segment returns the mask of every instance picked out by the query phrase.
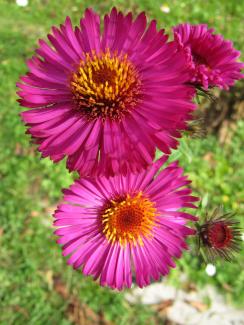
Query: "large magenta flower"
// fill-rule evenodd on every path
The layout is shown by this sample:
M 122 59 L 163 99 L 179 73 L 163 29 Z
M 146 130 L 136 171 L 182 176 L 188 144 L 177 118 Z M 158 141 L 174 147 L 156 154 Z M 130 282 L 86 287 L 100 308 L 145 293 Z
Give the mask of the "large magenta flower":
M 133 22 L 131 13 L 125 16 L 114 8 L 104 19 L 103 33 L 100 29 L 100 17 L 89 8 L 80 22 L 80 28 L 73 29 L 69 16 L 60 28 L 53 27 L 48 37 L 51 44 L 47 44 L 43 39 L 39 41 L 40 46 L 36 51 L 36 55 L 28 61 L 29 72 L 21 78 L 22 82 L 18 83 L 21 106 L 33 108 L 20 114 L 28 127 L 28 131 L 35 140 L 43 157 L 49 156 L 55 163 L 68 155 L 67 164 L 69 170 L 78 170 L 81 175 L 93 175 L 100 173 L 111 175 L 133 171 L 140 171 L 151 163 L 154 158 L 156 146 L 165 153 L 170 153 L 170 148 L 175 148 L 177 144 L 176 137 L 180 136 L 178 129 L 185 128 L 185 122 L 194 106 L 190 100 L 195 90 L 184 84 L 189 78 L 185 63 L 184 55 L 178 53 L 176 44 L 168 43 L 163 30 L 157 31 L 155 20 L 148 25 L 145 15 L 141 13 Z
M 178 211 L 181 208 L 186 207 L 195 208 L 192 202 L 197 201 L 196 197 L 190 196 L 191 190 L 185 187 L 189 182 L 186 177 L 182 175 L 183 170 L 177 166 L 177 162 L 172 163 L 159 173 L 159 170 L 166 159 L 164 157 L 142 172 L 135 174 L 122 175 L 108 178 L 102 176 L 98 178 L 82 178 L 74 183 L 68 190 L 64 190 L 64 201 L 55 212 L 55 226 L 60 227 L 54 233 L 59 236 L 58 243 L 63 245 L 63 256 L 71 255 L 68 261 L 75 269 L 81 268 L 84 275 L 92 275 L 95 279 L 100 278 L 100 283 L 120 290 L 124 287 L 130 287 L 132 283 L 132 276 L 134 272 L 137 284 L 141 287 L 148 285 L 152 279 L 157 280 L 163 275 L 168 274 L 170 268 L 175 266 L 173 259 L 181 256 L 182 250 L 187 248 L 185 240 L 187 236 L 196 233 L 193 229 L 186 227 L 185 223 L 188 219 L 197 220 L 190 214 Z
M 237 60 L 240 55 L 240 52 L 234 49 L 231 41 L 224 40 L 222 35 L 213 34 L 214 30 L 208 28 L 207 24 L 191 25 L 187 23 L 176 26 L 173 28 L 174 32 L 174 38 L 180 49 L 184 51 L 188 61 L 188 67 L 191 72 L 192 70 L 192 77 L 189 81 L 199 86 L 205 88 L 217 86 L 217 87 L 227 89 L 234 84 L 236 80 L 243 78 L 243 75 L 240 70 L 244 67 L 243 63 L 238 62 Z

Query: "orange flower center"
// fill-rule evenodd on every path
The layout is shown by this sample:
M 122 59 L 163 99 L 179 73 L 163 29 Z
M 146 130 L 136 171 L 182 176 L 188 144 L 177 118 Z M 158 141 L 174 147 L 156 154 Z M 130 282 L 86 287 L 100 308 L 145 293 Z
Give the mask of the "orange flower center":
M 143 196 L 140 191 L 137 195 L 133 196 L 127 195 L 125 198 L 117 200 L 111 200 L 107 206 L 103 210 L 101 217 L 103 232 L 109 241 L 113 243 L 118 241 L 123 247 L 127 243 L 137 245 L 138 243 L 143 246 L 143 242 L 142 238 L 145 237 L 152 238 L 152 230 L 156 223 L 156 209 L 153 202 L 152 202 L 147 198 Z
M 139 101 L 141 93 L 141 84 L 139 76 L 133 64 L 128 60 L 127 55 L 118 55 L 115 53 L 111 54 L 108 49 L 104 54 L 103 52 L 98 55 L 94 52 L 92 55 L 87 52 L 85 60 L 82 60 L 76 72 L 72 76 L 70 84 L 74 102 L 77 109 L 85 115 L 89 121 L 101 117 L 103 120 L 109 118 L 113 120 L 120 120 L 122 117 L 133 109 Z

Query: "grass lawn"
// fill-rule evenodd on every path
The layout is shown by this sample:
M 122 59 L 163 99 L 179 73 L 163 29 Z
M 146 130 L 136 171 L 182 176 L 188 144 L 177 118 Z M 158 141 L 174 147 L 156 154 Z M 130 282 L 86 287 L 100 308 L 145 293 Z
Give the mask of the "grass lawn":
M 207 22 L 227 38 L 231 38 L 238 49 L 244 50 L 244 35 L 242 29 L 244 2 L 232 0 L 217 1 L 185 0 L 179 1 L 139 0 L 135 1 L 111 0 L 100 1 L 56 0 L 32 0 L 26 8 L 19 7 L 11 0 L 0 0 L 1 17 L 0 24 L 0 120 L 1 124 L 0 135 L 1 150 L 0 155 L 0 281 L 0 324 L 52 324 L 67 325 L 72 323 L 74 311 L 82 304 L 85 316 L 93 325 L 99 316 L 101 324 L 111 321 L 115 324 L 154 324 L 156 316 L 149 307 L 138 305 L 131 306 L 125 301 L 123 293 L 118 293 L 101 287 L 90 279 L 84 277 L 67 266 L 65 259 L 61 257 L 61 249 L 56 245 L 52 227 L 52 213 L 61 197 L 61 188 L 67 187 L 75 176 L 68 174 L 63 163 L 54 166 L 48 159 L 42 160 L 31 144 L 18 115 L 21 109 L 16 102 L 15 84 L 21 74 L 26 72 L 25 60 L 32 55 L 38 39 L 44 37 L 52 25 L 62 23 L 68 14 L 77 23 L 85 8 L 90 6 L 102 14 L 115 5 L 122 10 L 132 9 L 135 13 L 145 10 L 150 18 L 156 18 L 160 26 L 169 30 L 170 26 L 186 21 L 194 23 Z M 182 139 L 180 148 L 173 153 L 173 158 L 179 159 L 192 180 L 194 191 L 203 198 L 203 205 L 209 204 L 210 208 L 218 204 L 223 204 L 227 210 L 236 210 L 243 227 L 244 205 L 244 172 L 243 165 L 244 121 L 240 121 L 231 142 L 221 147 L 214 136 L 209 136 L 205 139 L 191 141 L 187 138 Z M 172 271 L 167 281 L 179 285 L 179 276 L 183 272 L 199 287 L 209 283 L 221 289 L 230 303 L 240 305 L 244 300 L 244 261 L 241 255 L 236 263 L 217 264 L 217 275 L 210 279 L 200 265 L 200 260 L 193 254 L 185 254 L 184 258 L 178 261 L 178 268 Z M 159 9 L 161 5 L 167 6 L 171 12 L 165 13 Z

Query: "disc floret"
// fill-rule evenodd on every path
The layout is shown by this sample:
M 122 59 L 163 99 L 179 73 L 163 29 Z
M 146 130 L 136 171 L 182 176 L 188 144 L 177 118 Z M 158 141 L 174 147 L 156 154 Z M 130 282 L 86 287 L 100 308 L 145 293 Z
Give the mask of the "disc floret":
M 86 116 L 88 120 L 92 120 L 101 117 L 103 120 L 107 118 L 114 120 L 119 120 L 127 113 L 131 111 L 136 105 L 140 97 L 141 89 L 141 83 L 138 72 L 134 66 L 129 60 L 126 54 L 111 53 L 109 49 L 98 54 L 95 52 L 85 54 L 85 60 L 82 60 L 76 72 L 72 76 L 70 85 L 73 96 L 73 100 L 76 108 Z
M 153 236 L 153 228 L 156 224 L 156 209 L 153 202 L 151 201 L 140 192 L 135 195 L 128 194 L 124 197 L 111 200 L 103 211 L 101 216 L 103 232 L 109 241 L 113 243 L 118 241 L 124 247 L 127 243 L 135 245 L 143 245 L 143 237 L 149 238 Z

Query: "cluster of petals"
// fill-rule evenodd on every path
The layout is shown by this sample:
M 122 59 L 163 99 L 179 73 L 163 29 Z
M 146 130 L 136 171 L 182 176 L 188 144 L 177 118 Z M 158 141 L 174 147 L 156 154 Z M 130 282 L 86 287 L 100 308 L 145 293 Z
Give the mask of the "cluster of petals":
M 49 43 L 43 40 L 38 41 L 40 46 L 36 51 L 36 55 L 27 62 L 29 71 L 17 85 L 19 88 L 20 104 L 29 109 L 21 113 L 22 118 L 43 157 L 50 157 L 55 163 L 67 157 L 67 168 L 71 171 L 78 170 L 81 176 L 93 176 L 100 174 L 111 176 L 119 173 L 138 172 L 150 165 L 155 156 L 156 148 L 169 155 L 171 148 L 176 148 L 180 130 L 186 128 L 186 121 L 195 107 L 191 100 L 195 91 L 193 87 L 186 84 L 189 79 L 189 72 L 185 64 L 185 56 L 179 52 L 177 44 L 167 41 L 168 37 L 162 29 L 158 31 L 154 20 L 148 24 L 144 13 L 141 13 L 134 21 L 131 13 L 124 15 L 113 8 L 110 14 L 105 15 L 103 28 L 100 27 L 100 16 L 90 9 L 86 10 L 79 27 L 73 27 L 69 16 L 60 28 L 52 27 L 52 34 L 48 35 Z M 107 118 L 103 119 L 99 117 L 92 119 L 88 119 L 74 101 L 74 95 L 71 90 L 70 80 L 77 71 L 81 63 L 86 61 L 87 57 L 99 56 L 107 51 L 113 56 L 121 57 L 125 55 L 128 61 L 135 69 L 141 86 L 137 104 L 118 121 Z M 81 84 L 77 89 L 83 89 Z
M 186 186 L 190 183 L 177 162 L 171 163 L 165 168 L 159 171 L 166 159 L 163 157 L 146 170 L 136 174 L 130 173 L 125 176 L 121 175 L 107 178 L 103 176 L 95 178 L 80 178 L 68 189 L 64 191 L 64 199 L 54 214 L 56 230 L 55 234 L 59 236 L 58 243 L 63 245 L 63 256 L 70 255 L 68 263 L 76 269 L 81 269 L 84 275 L 89 275 L 96 279 L 100 279 L 100 284 L 121 290 L 125 287 L 131 287 L 134 276 L 137 284 L 141 287 L 148 285 L 153 280 L 158 280 L 161 275 L 167 275 L 170 269 L 175 266 L 174 258 L 181 258 L 183 248 L 187 250 L 186 237 L 196 232 L 185 225 L 188 220 L 196 221 L 195 217 L 188 213 L 179 211 L 183 208 L 195 208 L 194 202 L 199 199 L 190 195 L 192 190 Z M 132 196 L 139 192 L 155 205 L 155 221 L 150 231 L 150 236 L 144 236 L 141 225 L 141 241 L 129 242 L 122 244 L 118 241 L 110 241 L 104 232 L 101 218 L 101 208 L 116 197 L 123 197 L 128 194 Z M 126 218 L 121 221 L 127 223 Z M 130 226 L 133 227 L 133 219 Z
M 188 62 L 188 68 L 192 75 L 189 81 L 190 82 L 205 89 L 207 89 L 215 86 L 220 88 L 227 89 L 234 84 L 235 81 L 243 78 L 243 74 L 241 72 L 242 68 L 244 68 L 244 64 L 237 61 L 241 53 L 234 48 L 232 42 L 224 39 L 222 35 L 214 34 L 214 30 L 205 24 L 192 25 L 188 23 L 181 24 L 173 28 L 174 34 L 174 41 L 178 44 L 179 50 L 183 51 Z

